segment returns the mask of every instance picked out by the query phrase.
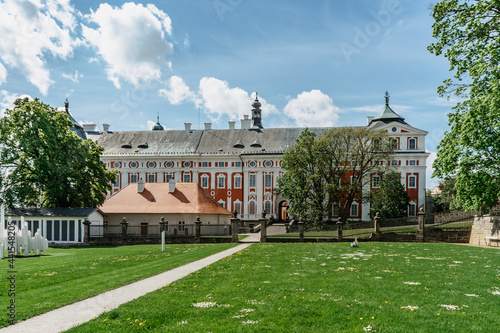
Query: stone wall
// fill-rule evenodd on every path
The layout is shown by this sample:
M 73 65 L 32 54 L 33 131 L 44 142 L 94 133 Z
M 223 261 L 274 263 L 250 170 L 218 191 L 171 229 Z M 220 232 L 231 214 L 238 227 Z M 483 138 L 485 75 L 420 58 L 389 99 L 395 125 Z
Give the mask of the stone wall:
M 488 244 L 488 241 L 486 241 L 486 236 L 500 237 L 500 216 L 484 215 L 486 216 L 476 216 L 473 225 L 469 244 L 479 246 L 479 245 L 483 246 Z M 490 246 L 500 246 L 500 242 L 496 241 L 492 241 Z

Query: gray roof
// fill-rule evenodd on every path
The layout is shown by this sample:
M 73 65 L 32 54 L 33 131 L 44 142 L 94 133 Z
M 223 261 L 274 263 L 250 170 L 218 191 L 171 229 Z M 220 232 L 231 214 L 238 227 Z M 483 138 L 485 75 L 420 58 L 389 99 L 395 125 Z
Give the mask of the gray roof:
M 104 155 L 148 155 L 191 154 L 195 154 L 202 135 L 202 131 L 167 130 L 165 131 L 129 131 L 107 132 L 100 134 L 97 138 L 98 144 L 104 148 Z
M 26 216 L 24 217 L 32 216 L 43 216 L 48 217 L 52 216 L 57 217 L 87 217 L 91 214 L 97 210 L 97 208 L 16 208 L 12 209 L 6 209 L 5 216 Z
M 388 104 L 386 104 L 384 110 L 378 115 L 371 120 L 370 125 L 372 122 L 381 121 L 385 123 L 386 123 L 394 121 L 400 122 L 406 124 L 405 119 L 393 111 Z
M 173 154 L 180 155 L 184 154 L 201 155 L 244 155 L 267 154 L 282 154 L 292 146 L 304 128 L 273 128 L 269 129 L 199 130 L 132 131 L 116 132 L 109 132 L 89 137 L 95 139 L 104 149 L 104 156 L 122 155 L 139 156 L 150 155 L 159 156 Z M 310 131 L 320 134 L 331 128 L 311 128 Z

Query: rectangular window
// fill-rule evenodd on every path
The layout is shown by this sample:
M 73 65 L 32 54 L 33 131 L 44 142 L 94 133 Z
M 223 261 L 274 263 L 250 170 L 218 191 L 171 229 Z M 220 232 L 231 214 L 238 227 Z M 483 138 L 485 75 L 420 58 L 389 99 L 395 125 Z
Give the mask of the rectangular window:
M 249 187 L 252 188 L 256 188 L 256 176 L 255 174 L 251 174 L 250 176 L 249 174 Z
M 235 176 L 234 181 L 234 188 L 239 189 L 241 188 L 241 176 Z
M 130 177 L 130 183 L 137 183 L 138 180 L 137 177 L 139 175 L 135 174 L 131 174 Z
M 68 222 L 67 220 L 63 220 L 61 221 L 62 231 L 62 241 L 68 241 Z
M 183 175 L 183 182 L 187 183 L 191 182 L 191 174 L 189 173 L 187 173 Z
M 272 175 L 266 174 L 264 177 L 264 186 L 267 187 L 272 187 Z
M 239 214 L 241 214 L 241 203 L 237 202 L 235 202 L 234 205 L 234 210 Z
M 399 143 L 398 139 L 394 138 L 392 140 L 391 138 L 390 145 L 391 149 L 396 150 L 398 149 Z
M 166 177 L 166 183 L 167 183 L 174 177 L 170 174 L 168 174 L 164 177 Z
M 120 187 L 120 174 L 117 174 L 115 180 L 113 184 L 113 187 L 118 188 Z
M 380 177 L 378 176 L 373 176 L 372 179 L 372 187 L 375 188 L 379 188 L 380 184 Z
M 54 241 L 59 241 L 60 239 L 60 222 L 59 220 L 55 220 L 54 223 Z
M 408 187 L 411 188 L 416 188 L 416 176 L 409 176 L 408 181 Z
M 156 174 L 148 174 L 148 183 L 155 183 L 156 181 Z
M 178 224 L 179 228 L 178 226 L 179 230 L 178 228 L 179 231 L 184 231 L 185 229 L 185 221 L 179 221 Z
M 217 184 L 218 183 L 217 187 L 220 188 L 225 188 L 225 178 L 226 177 L 220 176 L 216 179 L 218 180 Z
M 358 204 L 354 202 L 351 205 L 351 214 L 349 215 L 354 216 L 358 216 Z
M 408 206 L 408 215 L 411 216 L 415 216 L 416 214 L 416 205 L 414 203 L 410 203 Z
M 207 166 L 208 168 L 208 162 L 202 162 L 202 167 L 206 168 Z
M 46 233 L 47 237 L 46 237 L 48 241 L 52 241 L 52 220 L 47 220 L 47 231 Z
M 202 176 L 201 179 L 201 187 L 205 189 L 206 189 L 210 186 L 208 186 L 208 182 L 209 178 L 206 176 Z
M 74 220 L 70 220 L 69 223 L 69 241 L 75 241 L 75 222 Z
M 225 162 L 218 162 L 218 167 L 225 167 Z
M 397 166 L 399 164 L 398 161 L 399 160 L 392 160 L 391 163 L 392 166 Z
M 415 166 L 416 164 L 416 160 L 409 160 L 409 165 L 411 166 Z
M 241 162 L 239 161 L 240 162 L 235 162 L 235 167 L 241 167 Z

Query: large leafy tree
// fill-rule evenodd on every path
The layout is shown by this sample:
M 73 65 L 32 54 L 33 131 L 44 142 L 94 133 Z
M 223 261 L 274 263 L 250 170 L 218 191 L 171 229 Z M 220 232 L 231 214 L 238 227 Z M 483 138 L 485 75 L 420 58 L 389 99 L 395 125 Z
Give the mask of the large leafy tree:
M 322 180 L 318 169 L 321 165 L 319 162 L 319 156 L 317 150 L 317 145 L 316 134 L 306 128 L 300 135 L 294 146 L 283 155 L 282 164 L 282 168 L 286 171 L 282 176 L 278 178 L 278 185 L 283 195 L 288 198 L 291 204 L 289 213 L 296 214 L 301 218 L 314 224 L 320 223 L 323 219 L 324 212 L 325 192 L 325 186 Z
M 378 212 L 380 217 L 384 219 L 397 218 L 406 216 L 406 211 L 409 201 L 409 197 L 403 184 L 401 184 L 401 174 L 394 172 L 389 172 L 382 178 L 379 188 L 371 192 L 370 198 L 371 210 L 373 216 Z
M 433 197 L 433 202 L 434 208 L 436 213 L 454 211 L 462 209 L 458 204 L 456 200 L 456 191 L 455 187 L 456 183 L 456 177 L 451 177 L 446 179 L 438 185 L 438 187 L 441 193 Z
M 8 207 L 22 206 L 39 207 L 95 207 L 103 203 L 106 191 L 110 189 L 111 183 L 115 177 L 115 172 L 107 170 L 99 158 L 103 148 L 90 140 L 82 140 L 70 129 L 73 125 L 66 113 L 60 112 L 36 99 L 31 101 L 26 98 L 15 100 L 13 110 L 6 110 L 5 115 L 0 121 L 0 163 L 2 167 L 2 172 L 0 177 L 2 188 L 2 199 Z
M 393 157 L 393 150 L 390 146 L 386 133 L 369 129 L 365 127 L 341 127 L 330 129 L 319 137 L 307 129 L 302 132 L 295 145 L 284 154 L 282 167 L 285 171 L 284 175 L 278 179 L 278 185 L 284 196 L 290 200 L 290 212 L 298 215 L 309 223 L 318 224 L 331 219 L 334 206 L 338 205 L 340 215 L 345 222 L 348 218 L 351 205 L 355 201 L 364 202 L 367 197 L 363 192 L 372 173 L 381 173 L 388 169 L 388 161 Z
M 444 55 L 449 61 L 454 76 L 445 80 L 437 92 L 442 96 L 458 95 L 461 99 L 449 115 L 450 130 L 445 135 L 438 147 L 437 159 L 434 163 L 434 176 L 444 179 L 456 175 L 456 202 L 466 210 L 478 210 L 485 212 L 497 204 L 500 196 L 500 26 L 500 0 L 442 0 L 433 6 L 433 16 L 435 20 L 433 27 L 433 36 L 438 40 L 429 46 L 429 51 L 436 55 Z

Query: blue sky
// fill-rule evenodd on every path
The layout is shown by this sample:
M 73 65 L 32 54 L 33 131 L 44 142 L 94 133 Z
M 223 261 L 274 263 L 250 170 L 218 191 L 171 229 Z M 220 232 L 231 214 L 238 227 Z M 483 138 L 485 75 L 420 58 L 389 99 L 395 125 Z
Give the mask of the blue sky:
M 437 85 L 450 76 L 445 58 L 431 55 L 426 48 L 432 41 L 432 19 L 428 2 L 412 0 L 359 0 L 351 1 L 171 0 L 150 2 L 42 0 L 0 0 L 0 109 L 10 108 L 14 99 L 21 96 L 37 97 L 55 107 L 61 107 L 68 97 L 73 116 L 82 123 L 111 124 L 110 130 L 149 130 L 155 122 L 158 112 L 161 124 L 170 129 L 183 129 L 185 122 L 191 122 L 194 128 L 203 127 L 205 122 L 212 122 L 214 128 L 227 128 L 227 120 L 238 120 L 250 112 L 254 92 L 258 91 L 263 107 L 263 127 L 287 127 L 364 125 L 368 115 L 377 115 L 383 108 L 385 91 L 389 91 L 391 107 L 412 126 L 428 131 L 426 148 L 431 154 L 428 164 L 434 159 L 437 145 L 448 127 L 447 115 L 456 101 L 447 101 L 436 94 Z M 427 188 L 437 182 L 428 178 Z

